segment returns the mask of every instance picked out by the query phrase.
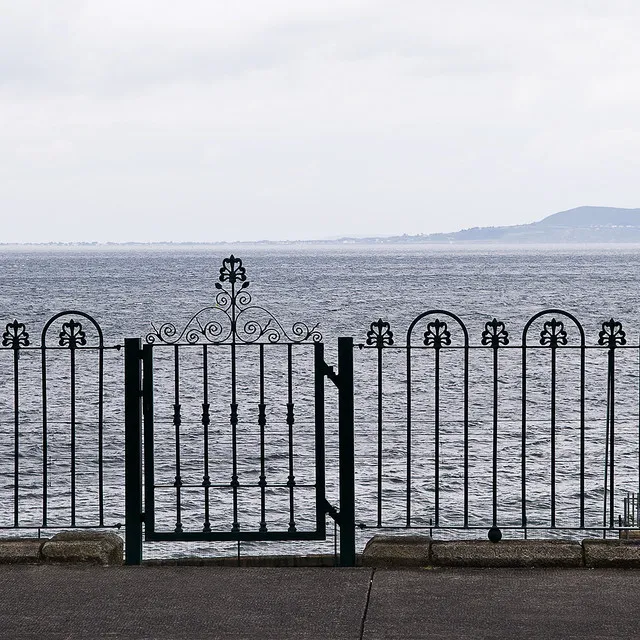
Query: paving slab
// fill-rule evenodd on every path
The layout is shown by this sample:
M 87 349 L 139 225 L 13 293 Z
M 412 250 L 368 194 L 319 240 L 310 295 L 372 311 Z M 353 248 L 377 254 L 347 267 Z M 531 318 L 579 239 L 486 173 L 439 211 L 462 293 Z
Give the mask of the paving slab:
M 483 638 L 587 639 L 592 640 L 629 638 L 636 637 L 638 632 L 637 610 L 640 605 L 640 571 L 607 569 L 471 569 L 394 570 L 379 569 L 375 571 L 363 636 L 365 640 Z
M 64 640 L 88 638 L 178 640 L 259 638 L 264 639 L 354 639 L 360 636 L 372 569 L 175 567 L 77 566 L 53 565 L 0 565 L 0 637 L 15 640 L 31 639 Z

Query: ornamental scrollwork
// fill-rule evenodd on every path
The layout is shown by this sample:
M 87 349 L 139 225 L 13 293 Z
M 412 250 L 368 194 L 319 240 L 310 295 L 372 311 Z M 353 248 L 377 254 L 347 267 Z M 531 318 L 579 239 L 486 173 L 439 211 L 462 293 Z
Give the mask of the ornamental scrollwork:
M 564 328 L 564 323 L 554 318 L 549 321 L 544 322 L 543 329 L 540 333 L 540 344 L 544 346 L 548 345 L 553 348 L 560 346 L 566 346 L 568 342 L 566 330 Z
M 317 324 L 310 326 L 303 322 L 295 322 L 289 331 L 285 330 L 281 324 L 270 311 L 261 306 L 252 304 L 252 297 L 247 289 L 250 284 L 242 260 L 232 255 L 223 260 L 215 287 L 217 291 L 214 305 L 202 309 L 192 316 L 182 330 L 178 329 L 175 324 L 168 322 L 157 327 L 152 323 L 152 330 L 146 337 L 146 343 L 157 343 L 176 344 L 184 341 L 189 344 L 207 343 L 216 344 L 241 342 L 246 343 L 273 343 L 284 342 L 299 343 L 308 341 L 320 342 L 322 337 Z
M 72 319 L 68 322 L 64 323 L 59 334 L 59 345 L 63 347 L 67 347 L 71 349 L 75 349 L 79 346 L 85 346 L 87 343 L 86 334 L 82 327 L 82 324 Z
M 610 320 L 602 323 L 602 329 L 599 333 L 598 345 L 607 346 L 611 349 L 614 349 L 618 346 L 622 346 L 626 344 L 626 334 L 622 327 L 622 323 L 611 318 Z
M 371 323 L 369 331 L 367 333 L 366 344 L 369 346 L 374 346 L 379 349 L 394 345 L 393 337 L 393 333 L 390 328 L 390 323 L 384 321 L 380 318 L 379 320 Z
M 451 334 L 447 326 L 446 322 L 439 320 L 437 317 L 434 321 L 427 324 L 427 329 L 424 334 L 424 344 L 438 350 L 443 346 L 451 345 Z
M 13 321 L 15 322 L 6 324 L 6 329 L 2 336 L 2 346 L 9 347 L 16 351 L 21 348 L 29 346 L 30 343 L 29 338 L 29 334 L 26 330 L 25 324 L 20 323 L 16 320 Z
M 485 323 L 485 328 L 482 333 L 481 344 L 485 346 L 490 346 L 495 349 L 501 346 L 505 346 L 509 344 L 508 332 L 506 330 L 505 323 L 493 318 L 492 320 Z

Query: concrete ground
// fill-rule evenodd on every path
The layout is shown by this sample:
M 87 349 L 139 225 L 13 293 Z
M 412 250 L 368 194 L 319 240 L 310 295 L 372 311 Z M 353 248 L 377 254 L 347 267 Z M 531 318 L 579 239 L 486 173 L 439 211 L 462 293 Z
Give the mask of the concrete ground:
M 9 640 L 97 638 L 138 639 L 199 639 L 230 638 L 290 639 L 497 638 L 628 638 L 637 636 L 640 599 L 640 571 L 607 569 L 422 569 L 410 570 L 314 568 L 140 567 L 99 567 L 35 565 L 0 565 L 0 638 Z

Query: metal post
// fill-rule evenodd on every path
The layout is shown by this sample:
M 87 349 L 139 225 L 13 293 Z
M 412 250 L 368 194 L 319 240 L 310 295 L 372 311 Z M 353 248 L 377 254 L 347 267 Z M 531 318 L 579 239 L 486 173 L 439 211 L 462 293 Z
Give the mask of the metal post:
M 325 374 L 324 343 L 314 343 L 314 352 L 315 424 L 316 504 L 316 525 L 318 533 L 324 537 L 326 536 L 326 481 L 325 458 Z
M 125 339 L 125 564 L 130 565 L 140 565 L 142 560 L 142 464 L 141 460 L 142 448 L 142 414 L 141 391 L 142 386 L 141 347 L 141 340 L 137 338 Z
M 339 459 L 340 491 L 340 566 L 355 566 L 356 562 L 355 545 L 355 492 L 354 397 L 353 358 L 353 337 L 340 337 L 338 341 L 339 419 Z

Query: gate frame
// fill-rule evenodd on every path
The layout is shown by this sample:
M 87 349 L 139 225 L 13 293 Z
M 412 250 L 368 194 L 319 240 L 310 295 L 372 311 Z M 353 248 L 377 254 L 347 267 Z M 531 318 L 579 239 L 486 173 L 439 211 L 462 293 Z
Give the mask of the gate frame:
M 324 360 L 324 343 L 314 343 L 314 382 L 316 478 L 316 531 L 285 534 L 274 532 L 212 533 L 203 536 L 200 532 L 182 534 L 143 532 L 143 523 L 153 526 L 153 486 L 147 482 L 153 473 L 153 423 L 143 426 L 143 420 L 151 420 L 153 409 L 152 344 L 143 345 L 139 338 L 125 338 L 125 564 L 138 566 L 142 561 L 143 540 L 163 541 L 180 540 L 249 540 L 258 541 L 281 540 L 326 540 L 326 514 L 330 515 L 340 527 L 340 566 L 356 566 L 355 541 L 355 486 L 353 337 L 340 337 L 338 341 L 338 374 Z M 329 378 L 338 389 L 339 484 L 340 512 L 326 500 L 325 420 L 325 378 Z M 143 437 L 145 442 L 143 463 Z

